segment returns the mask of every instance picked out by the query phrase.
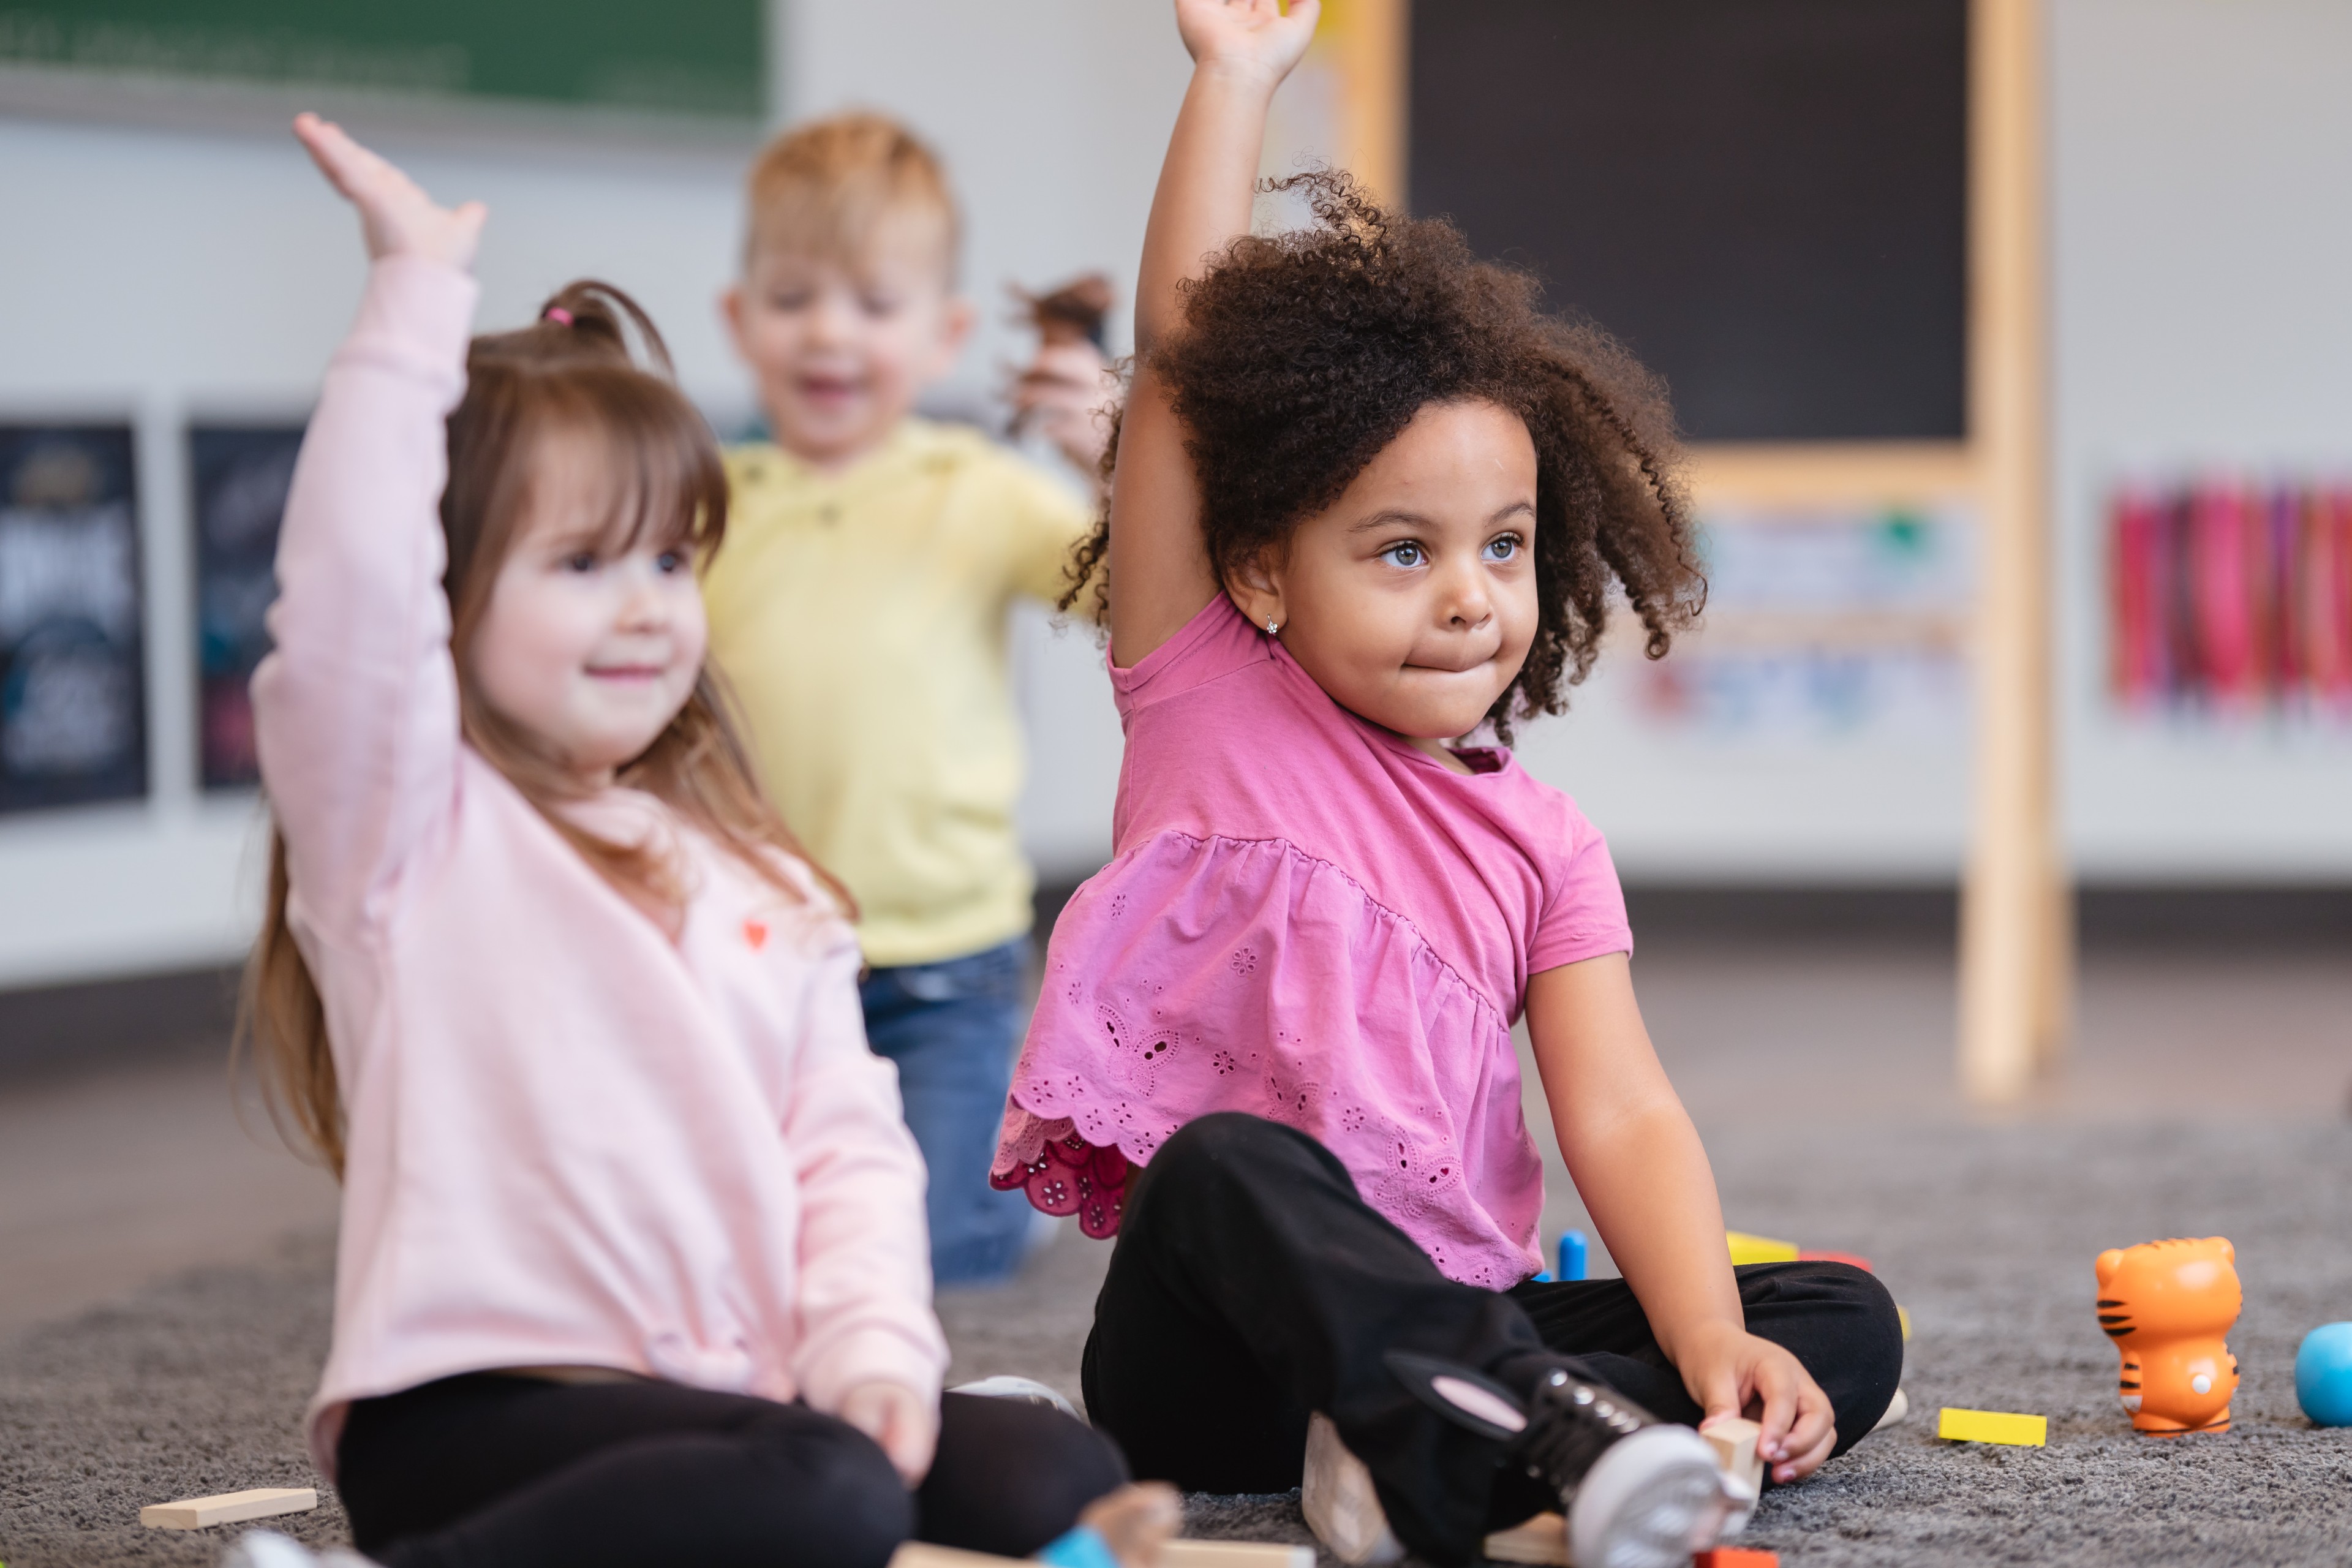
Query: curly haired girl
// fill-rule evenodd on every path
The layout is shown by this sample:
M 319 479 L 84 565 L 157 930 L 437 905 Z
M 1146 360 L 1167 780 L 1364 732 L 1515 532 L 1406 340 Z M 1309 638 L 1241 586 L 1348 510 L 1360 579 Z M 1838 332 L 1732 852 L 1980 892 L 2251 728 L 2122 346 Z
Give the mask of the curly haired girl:
M 615 289 L 574 282 L 522 329 L 468 340 L 481 207 L 445 208 L 336 127 L 305 115 L 297 134 L 361 215 L 373 263 L 356 325 L 328 369 L 285 512 L 271 652 L 254 679 L 261 762 L 277 831 L 270 910 L 253 965 L 252 1030 L 284 1102 L 344 1184 L 332 1345 L 308 1420 L 313 1458 L 336 1481 L 359 1548 L 391 1568 L 675 1563 L 877 1568 L 908 1535 L 1013 1555 L 1037 1549 L 1122 1479 L 1117 1451 L 1070 1416 L 1039 1405 L 940 1391 L 947 1348 L 930 1308 L 921 1166 L 887 1066 L 866 1049 L 845 906 L 761 802 L 704 664 L 707 632 L 695 569 L 723 536 L 728 489 L 711 432 L 671 382 L 651 324 Z M 294 1568 L 315 1560 L 287 1538 L 257 1531 L 232 1552 L 236 1568 Z
M 1754 1413 L 1775 1480 L 1800 1479 L 1879 1418 L 1901 1366 L 1896 1313 L 1874 1279 L 1838 1264 L 1731 1268 L 1707 1158 L 1645 1035 L 1631 983 L 1624 904 L 1601 834 L 1500 746 L 1462 740 L 1553 710 L 1591 666 L 1613 612 L 1637 616 L 1656 656 L 1703 596 L 1663 388 L 1599 330 L 1543 315 L 1527 277 L 1475 260 L 1449 226 L 1391 217 L 1340 175 L 1306 176 L 1318 223 L 1277 238 L 1245 237 L 1266 102 L 1312 34 L 1315 0 L 1176 0 L 1195 68 L 1151 207 L 1137 295 L 1135 379 L 1115 446 L 1108 513 L 1077 565 L 1101 596 L 1126 742 L 1113 858 L 1061 915 L 1006 1117 L 996 1179 L 1117 1243 L 1085 1360 L 1088 1407 L 1143 1472 L 1209 1490 L 1268 1491 L 1307 1482 L 1311 1519 L 1327 1492 L 1309 1451 L 1360 1457 L 1396 1538 L 1441 1564 L 1475 1559 L 1484 1530 L 1570 1500 L 1578 1563 L 1680 1562 L 1739 1509 L 1686 1422 Z M 1624 1279 L 1535 1283 L 1543 1168 L 1524 1121 L 1512 1026 L 1524 1014 L 1565 1161 Z

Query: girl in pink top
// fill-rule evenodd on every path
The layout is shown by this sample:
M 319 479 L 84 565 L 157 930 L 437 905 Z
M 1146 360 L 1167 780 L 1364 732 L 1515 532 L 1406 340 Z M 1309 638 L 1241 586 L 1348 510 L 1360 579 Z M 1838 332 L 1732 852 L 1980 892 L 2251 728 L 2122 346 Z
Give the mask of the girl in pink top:
M 1080 556 L 1081 580 L 1101 584 L 1126 742 L 1111 863 L 1076 895 L 1053 931 L 1042 996 L 1013 1080 L 995 1177 L 1118 1242 L 1087 1353 L 1087 1405 L 1142 1472 L 1211 1490 L 1308 1489 L 1309 1520 L 1332 1521 L 1306 1440 L 1313 1413 L 1362 1461 L 1395 1538 L 1439 1563 L 1474 1559 L 1484 1530 L 1570 1502 L 1578 1563 L 1678 1563 L 1735 1514 L 1703 1442 L 1672 1423 L 1754 1414 L 1774 1479 L 1797 1480 L 1877 1421 L 1900 1372 L 1899 1327 L 1882 1288 L 1841 1265 L 1732 1270 L 1707 1159 L 1651 1047 L 1632 993 L 1625 911 L 1605 844 L 1564 795 L 1530 778 L 1502 747 L 1455 742 L 1549 710 L 1590 667 L 1620 595 L 1657 656 L 1702 596 L 1662 388 L 1598 330 L 1542 315 L 1530 279 L 1474 260 L 1450 226 L 1393 218 L 1339 174 L 1299 177 L 1319 223 L 1279 238 L 1246 238 L 1266 101 L 1313 32 L 1316 0 L 1176 0 L 1179 27 L 1197 63 L 1151 207 L 1136 300 L 1136 360 L 1105 521 Z M 1542 1166 L 1524 1121 L 1511 1026 L 1527 1018 L 1559 1146 L 1623 1279 L 1535 1285 Z M 1343 1555 L 1396 1546 L 1326 1537 Z
M 373 264 L 356 324 L 328 370 L 283 520 L 272 652 L 254 678 L 261 764 L 277 826 L 269 915 L 254 966 L 255 1031 L 283 1101 L 344 1181 L 333 1345 L 310 1417 L 313 1458 L 338 1484 L 360 1549 L 390 1565 L 773 1564 L 877 1568 L 908 1535 L 997 1552 L 1034 1551 L 1121 1479 L 1115 1449 L 1050 1406 L 940 1393 L 947 1350 L 930 1308 L 921 1162 L 901 1121 L 893 1069 L 867 1051 L 842 900 L 762 806 L 704 667 L 705 627 L 695 567 L 720 541 L 728 494 L 716 445 L 695 409 L 626 349 L 628 325 L 663 359 L 649 322 L 614 289 L 573 283 L 526 329 L 468 341 L 479 205 L 446 211 L 334 127 L 305 115 L 296 130 L 329 179 L 359 207 Z M 257 1533 L 237 1549 L 250 1566 L 308 1561 L 290 1541 Z

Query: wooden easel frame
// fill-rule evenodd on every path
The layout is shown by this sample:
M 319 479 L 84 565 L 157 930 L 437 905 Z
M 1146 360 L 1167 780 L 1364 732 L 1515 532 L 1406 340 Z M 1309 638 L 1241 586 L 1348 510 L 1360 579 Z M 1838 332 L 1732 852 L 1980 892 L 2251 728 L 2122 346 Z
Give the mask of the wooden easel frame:
M 1974 721 L 1970 839 L 1961 899 L 1957 1074 L 1965 1094 L 1980 1105 L 2015 1102 L 2060 1052 L 2072 1018 L 2073 894 L 2058 846 L 2052 722 L 2051 555 L 2047 521 L 2046 0 L 1969 0 L 1967 437 L 1963 442 L 1712 444 L 1696 449 L 1692 489 L 1702 503 L 1972 502 L 1981 524 L 1980 578 L 1974 612 Z M 1341 162 L 1389 202 L 1404 198 L 1409 127 L 1410 0 L 1325 0 L 1341 25 L 1333 35 L 1340 68 Z

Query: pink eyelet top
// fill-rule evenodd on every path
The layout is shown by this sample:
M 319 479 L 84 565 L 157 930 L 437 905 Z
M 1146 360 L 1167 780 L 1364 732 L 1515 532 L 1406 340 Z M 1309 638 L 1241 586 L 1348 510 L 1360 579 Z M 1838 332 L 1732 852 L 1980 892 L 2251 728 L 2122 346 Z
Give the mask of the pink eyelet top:
M 1109 669 L 1128 740 L 1114 822 L 1116 858 L 1077 891 L 1052 931 L 1041 995 L 1013 1080 L 992 1178 L 1051 1214 L 1076 1214 L 1089 1235 L 1114 1234 L 1128 1173 L 1188 1120 L 1213 1110 L 1245 1110 L 1307 1131 L 1340 1158 L 1367 1201 L 1410 1235 L 1451 1279 L 1501 1289 L 1537 1271 L 1542 1166 L 1522 1115 L 1520 1074 L 1510 1034 L 1531 973 L 1632 948 L 1622 894 L 1604 841 L 1563 793 L 1534 780 L 1501 748 L 1465 751 L 1465 775 L 1338 705 L 1286 653 L 1220 596 L 1132 669 Z

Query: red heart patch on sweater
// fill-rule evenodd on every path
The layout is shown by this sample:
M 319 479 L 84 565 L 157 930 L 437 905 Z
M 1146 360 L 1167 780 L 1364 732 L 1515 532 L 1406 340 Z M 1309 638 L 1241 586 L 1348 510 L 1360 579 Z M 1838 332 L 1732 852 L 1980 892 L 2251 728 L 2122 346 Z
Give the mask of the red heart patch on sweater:
M 754 918 L 746 920 L 743 923 L 743 934 L 750 947 L 755 951 L 762 949 L 769 935 L 769 927 L 762 921 Z

